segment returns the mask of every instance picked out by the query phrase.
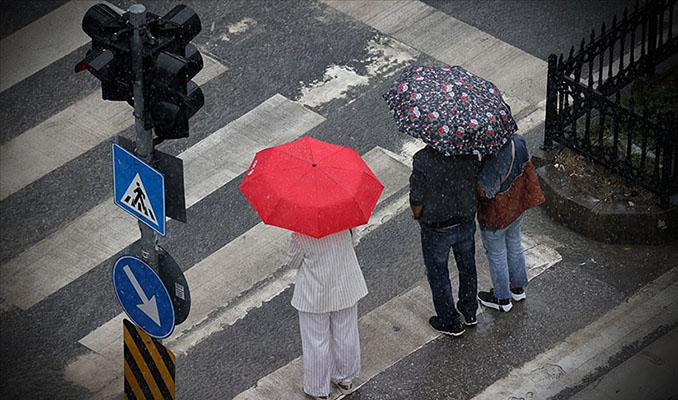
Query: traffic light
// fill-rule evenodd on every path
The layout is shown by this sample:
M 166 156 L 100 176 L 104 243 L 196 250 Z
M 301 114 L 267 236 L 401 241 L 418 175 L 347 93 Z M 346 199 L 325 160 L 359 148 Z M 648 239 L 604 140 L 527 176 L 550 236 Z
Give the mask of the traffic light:
M 92 48 L 87 52 L 86 57 L 75 66 L 75 73 L 87 70 L 102 82 L 102 99 L 107 100 L 132 102 L 132 85 L 130 39 L 131 31 L 123 17 L 111 8 L 103 4 L 97 4 L 89 9 L 83 18 L 82 25 L 83 31 L 92 38 Z
M 190 8 L 184 5 L 178 5 L 154 24 L 149 24 L 149 31 L 158 39 L 158 43 L 162 43 L 164 38 L 172 38 L 168 43 L 158 45 L 159 51 L 153 55 L 152 65 L 145 72 L 145 95 L 148 113 L 148 122 L 154 129 L 156 136 L 161 140 L 187 137 L 189 133 L 188 121 L 204 104 L 204 96 L 199 86 L 191 80 L 203 67 L 203 60 L 197 48 L 189 42 L 201 31 L 201 23 L 196 13 Z
M 152 71 L 152 78 L 146 98 L 151 122 L 157 136 L 163 139 L 172 139 L 188 137 L 188 119 L 194 115 L 204 104 L 204 97 L 199 86 L 190 80 L 203 67 L 202 58 L 194 45 L 187 46 L 190 58 L 167 52 L 160 52 L 155 60 Z
M 188 121 L 204 104 L 204 96 L 198 85 L 191 80 L 203 67 L 202 57 L 197 48 L 189 42 L 201 31 L 201 22 L 194 10 L 184 5 L 178 5 L 162 17 L 146 12 L 146 24 L 141 33 L 142 48 L 144 113 L 144 129 L 154 129 L 157 141 L 187 137 L 189 133 Z M 132 46 L 131 41 L 134 28 L 129 24 L 129 12 L 121 15 L 104 4 L 97 4 L 89 9 L 83 18 L 82 25 L 83 31 L 92 38 L 92 46 L 84 59 L 75 66 L 75 72 L 87 70 L 100 80 L 102 85 L 102 97 L 106 100 L 125 101 L 134 106 L 134 72 L 132 66 Z

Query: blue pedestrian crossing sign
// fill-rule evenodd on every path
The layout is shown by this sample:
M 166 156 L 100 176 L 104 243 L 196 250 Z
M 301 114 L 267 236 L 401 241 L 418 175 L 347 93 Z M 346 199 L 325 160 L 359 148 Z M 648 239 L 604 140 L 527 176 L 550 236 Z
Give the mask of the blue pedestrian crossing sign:
M 172 301 L 168 292 L 159 277 L 152 268 L 138 258 L 125 254 L 117 259 L 113 268 L 113 281 L 116 294 L 123 309 L 132 322 L 154 338 L 163 339 L 171 335 L 175 326 L 175 315 Z
M 114 203 L 149 226 L 160 234 L 165 236 L 165 201 L 164 176 L 159 172 L 113 141 L 113 151 Z

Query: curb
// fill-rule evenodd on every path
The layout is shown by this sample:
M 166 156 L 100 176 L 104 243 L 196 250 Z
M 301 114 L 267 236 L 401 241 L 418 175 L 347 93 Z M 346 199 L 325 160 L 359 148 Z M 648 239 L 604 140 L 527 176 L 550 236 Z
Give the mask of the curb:
M 574 189 L 573 185 L 549 163 L 540 160 L 537 172 L 546 200 L 543 206 L 551 218 L 574 231 L 597 241 L 614 244 L 635 244 L 656 245 L 678 240 L 678 207 L 674 206 L 664 209 L 655 204 L 643 207 L 630 206 L 627 202 L 610 202 L 602 201 L 578 190 Z

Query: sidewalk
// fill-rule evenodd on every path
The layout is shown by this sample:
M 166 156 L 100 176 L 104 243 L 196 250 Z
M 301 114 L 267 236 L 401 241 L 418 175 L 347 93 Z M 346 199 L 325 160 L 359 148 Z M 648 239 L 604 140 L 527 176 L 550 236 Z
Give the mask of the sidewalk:
M 678 399 L 678 380 L 676 379 L 678 367 L 678 328 L 675 327 L 658 339 L 640 349 L 636 354 L 602 376 L 578 393 L 569 399 L 574 400 L 601 400 L 616 399 L 631 400 L 642 399 L 673 400 Z
M 569 336 L 562 342 L 520 367 L 479 394 L 473 400 L 490 399 L 551 399 L 598 400 L 621 399 L 678 400 L 678 381 L 676 373 L 678 369 L 678 280 L 678 267 L 674 267 L 645 286 L 624 302 L 615 307 L 592 323 Z

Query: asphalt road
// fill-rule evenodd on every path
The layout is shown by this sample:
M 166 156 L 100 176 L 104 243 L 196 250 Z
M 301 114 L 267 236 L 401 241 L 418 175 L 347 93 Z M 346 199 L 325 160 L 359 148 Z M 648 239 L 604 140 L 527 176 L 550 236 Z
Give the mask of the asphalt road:
M 391 84 L 396 72 L 408 65 L 441 63 L 432 56 L 411 47 L 396 47 L 387 34 L 317 1 L 185 1 L 200 15 L 204 29 L 194 41 L 204 53 L 227 69 L 202 86 L 207 103 L 191 121 L 191 137 L 161 144 L 160 151 L 178 156 L 277 94 L 302 104 L 325 121 L 304 133 L 322 140 L 349 145 L 363 155 L 377 146 L 400 155 L 408 139 L 397 131 L 381 96 Z M 506 315 L 481 313 L 478 326 L 457 341 L 442 337 L 429 342 L 374 377 L 350 399 L 469 399 L 506 374 L 591 323 L 663 273 L 676 266 L 677 244 L 653 247 L 609 245 L 593 242 L 551 221 L 542 209 L 530 210 L 524 231 L 532 237 L 544 238 L 563 259 L 531 281 L 528 300 Z M 0 304 L 0 355 L 0 398 L 41 398 L 82 399 L 91 397 L 89 390 L 66 373 L 70 365 L 92 353 L 79 341 L 121 312 L 110 283 L 112 262 L 129 249 L 116 249 L 66 285 L 25 310 L 3 298 Z M 243 317 L 211 334 L 177 359 L 177 399 L 232 398 L 301 355 L 296 311 L 289 305 L 293 287 L 287 287 L 275 296 L 248 310 Z M 110 140 L 104 140 L 0 201 L 0 276 L 10 278 L 7 266 L 41 244 L 66 234 L 68 227 L 104 202 L 111 202 Z M 425 0 L 427 4 L 540 60 L 561 49 L 567 51 L 633 1 L 437 1 Z M 13 152 L 15 140 L 100 90 L 98 81 L 89 74 L 73 74 L 73 65 L 83 57 L 89 45 L 83 45 L 0 93 L 0 145 Z M 169 220 L 167 237 L 159 239 L 185 272 L 247 233 L 261 221 L 238 190 L 244 170 L 187 209 L 189 224 Z M 406 210 L 384 222 L 360 243 L 357 251 L 371 294 L 360 302 L 359 315 L 365 316 L 424 280 L 418 229 Z M 63 5 L 63 1 L 43 2 L 4 1 L 0 34 L 2 40 Z M 71 249 L 49 248 L 44 256 L 55 259 L 51 274 L 70 274 L 69 265 L 61 265 L 62 255 Z M 149 11 L 162 15 L 177 3 L 164 1 L 144 2 Z M 525 133 L 534 148 L 538 145 L 544 125 L 537 124 Z M 316 86 L 329 97 L 317 100 L 309 95 Z M 396 48 L 402 58 L 388 58 L 383 52 Z M 133 127 L 125 127 L 119 134 L 132 139 Z M 638 350 L 630 347 L 618 357 L 627 358 Z M 346 91 L 333 91 L 332 82 L 343 84 Z M 132 3 L 118 0 L 114 4 L 124 10 Z M 91 247 L 106 248 L 106 236 Z M 93 221 L 91 231 L 107 233 Z M 577 386 L 560 395 L 564 398 L 577 391 Z M 240 295 L 257 292 L 257 284 Z M 63 23 L 81 24 L 78 18 Z M 279 278 L 272 275 L 258 284 Z M 406 196 L 406 188 L 396 194 Z M 275 131 L 275 121 L 268 122 Z

